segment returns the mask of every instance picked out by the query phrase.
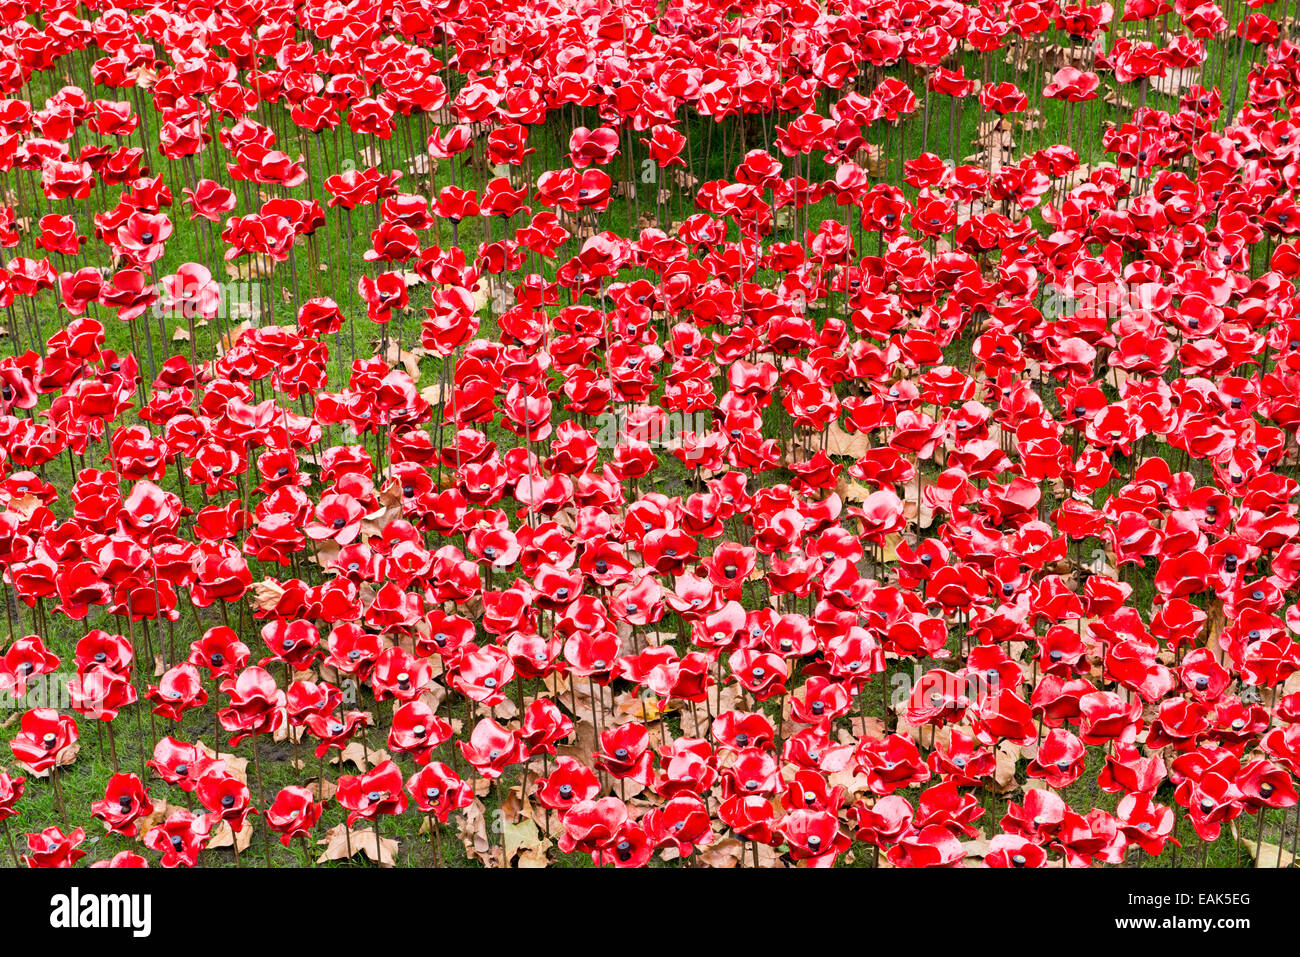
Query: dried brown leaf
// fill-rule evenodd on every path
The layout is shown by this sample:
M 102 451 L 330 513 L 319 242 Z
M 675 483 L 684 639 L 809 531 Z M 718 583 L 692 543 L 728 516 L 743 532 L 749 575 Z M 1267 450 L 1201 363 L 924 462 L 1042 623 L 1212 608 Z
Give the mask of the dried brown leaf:
M 349 830 L 346 825 L 341 823 L 328 831 L 318 844 L 326 847 L 316 863 L 348 859 L 361 852 L 372 861 L 386 867 L 393 867 L 400 844 L 396 839 L 384 838 L 378 841 L 372 828 Z

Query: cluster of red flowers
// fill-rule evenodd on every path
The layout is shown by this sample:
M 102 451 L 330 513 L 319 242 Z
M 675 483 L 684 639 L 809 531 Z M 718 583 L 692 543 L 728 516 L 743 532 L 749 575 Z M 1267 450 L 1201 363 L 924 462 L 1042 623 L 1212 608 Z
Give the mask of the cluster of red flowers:
M 1015 0 L 740 0 L 383 0 L 172 0 L 134 9 L 96 0 L 14 0 L 0 7 L 0 246 L 10 354 L 0 360 L 0 564 L 8 602 L 0 688 L 16 700 L 58 675 L 67 706 L 26 708 L 6 738 L 27 779 L 0 771 L 0 817 L 28 825 L 26 863 L 69 866 L 83 856 L 59 783 L 90 736 L 114 772 L 89 810 L 111 833 L 143 842 L 96 866 L 189 865 L 254 826 L 290 844 L 326 838 L 320 817 L 335 802 L 352 825 L 421 814 L 435 835 L 453 816 L 472 855 L 487 799 L 535 835 L 481 859 L 539 865 L 558 852 L 620 867 L 674 859 L 832 866 L 855 845 L 880 866 L 1116 864 L 1163 852 L 1190 828 L 1201 842 L 1284 826 L 1300 773 L 1300 499 L 1300 299 L 1300 47 L 1286 39 L 1285 3 Z M 291 741 L 299 780 L 275 793 L 263 787 L 259 741 Z M 266 299 L 239 324 L 221 268 Z M 35 786 L 53 794 L 64 824 L 24 817 Z M 341 765 L 361 744 L 360 774 L 328 777 L 298 751 Z M 417 341 L 402 343 L 402 319 L 422 310 Z

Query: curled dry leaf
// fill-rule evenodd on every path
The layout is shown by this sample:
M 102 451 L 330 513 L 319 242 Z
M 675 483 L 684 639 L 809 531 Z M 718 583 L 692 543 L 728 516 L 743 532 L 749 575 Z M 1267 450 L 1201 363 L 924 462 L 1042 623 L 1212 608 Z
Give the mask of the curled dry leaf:
M 998 745 L 995 751 L 995 759 L 996 763 L 994 779 L 999 794 L 1009 794 L 1017 789 L 1016 773 L 1017 765 L 1021 755 L 1020 748 L 1010 742 L 1002 741 Z
M 825 433 L 819 432 L 812 435 L 809 444 L 813 453 L 824 450 L 828 455 L 858 459 L 872 448 L 870 435 L 863 432 L 849 433 L 836 422 L 832 422 Z M 787 456 L 790 461 L 801 461 L 807 458 L 808 452 L 801 445 L 787 449 Z
M 418 381 L 420 377 L 419 357 L 401 348 L 397 341 L 390 341 L 382 357 L 390 367 L 400 366 L 414 380 Z
M 639 696 L 631 691 L 618 695 L 615 702 L 613 714 L 614 722 L 619 725 L 632 722 L 651 723 L 659 720 L 666 712 L 660 710 L 658 702 L 653 695 L 643 694 Z
M 214 751 L 200 739 L 196 743 L 197 748 L 210 758 L 220 759 L 224 763 L 225 769 L 242 782 L 248 783 L 247 767 L 249 763 L 249 759 L 227 753 Z
M 329 861 L 345 860 L 362 853 L 371 861 L 385 867 L 390 867 L 394 865 L 400 844 L 395 838 L 382 838 L 377 841 L 373 828 L 350 829 L 344 824 L 339 824 L 327 832 L 317 843 L 325 847 L 324 852 L 317 858 L 317 863 L 325 863 Z
M 332 753 L 328 759 L 330 764 L 342 765 L 350 762 L 359 770 L 363 772 L 384 760 L 374 757 L 378 754 L 384 754 L 384 758 L 387 759 L 387 753 L 380 751 L 370 751 L 359 741 L 354 740 L 348 743 L 340 752 Z
M 250 815 L 237 835 L 232 835 L 231 825 L 226 821 L 221 821 L 213 831 L 207 845 L 208 849 L 218 849 L 230 847 L 234 844 L 236 850 L 241 853 L 249 847 L 253 832 L 253 823 Z
M 308 789 L 312 794 L 315 800 L 322 801 L 327 801 L 331 799 L 337 790 L 335 782 L 325 779 L 313 779 L 306 785 Z
M 591 756 L 596 750 L 598 745 L 595 725 L 591 721 L 583 719 L 575 722 L 575 728 L 567 743 L 557 746 L 557 754 L 561 756 L 567 756 L 583 762 L 589 761 Z
M 444 389 L 442 383 L 438 382 L 421 389 L 419 392 L 420 397 L 431 406 L 439 406 L 443 404 L 449 391 Z
M 487 867 L 500 867 L 500 851 L 494 855 L 488 838 L 485 807 L 482 801 L 477 799 L 464 809 L 459 817 L 457 827 L 457 835 L 464 848 L 467 855 Z
M 254 583 L 249 593 L 251 603 L 258 611 L 270 612 L 279 604 L 285 592 L 284 586 L 275 579 L 268 578 Z
M 709 847 L 700 851 L 699 860 L 705 866 L 712 868 L 734 868 L 740 866 L 741 855 L 746 849 L 744 844 L 733 836 L 718 841 Z
M 546 867 L 549 863 L 546 853 L 552 842 L 542 837 L 537 826 L 531 819 L 524 818 L 511 823 L 504 824 L 502 828 L 502 837 L 507 861 L 513 862 L 522 867 Z

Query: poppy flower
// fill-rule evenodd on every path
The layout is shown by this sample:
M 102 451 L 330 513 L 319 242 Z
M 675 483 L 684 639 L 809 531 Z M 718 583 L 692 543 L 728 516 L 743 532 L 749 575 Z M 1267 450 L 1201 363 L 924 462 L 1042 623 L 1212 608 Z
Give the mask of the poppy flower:
M 176 784 L 186 791 L 192 791 L 201 777 L 218 761 L 196 746 L 180 742 L 170 737 L 163 737 L 155 746 L 152 759 L 146 763 L 170 783 Z
M 222 821 L 228 823 L 233 833 L 238 834 L 244 827 L 248 816 L 259 812 L 251 805 L 251 793 L 246 783 L 226 768 L 214 768 L 210 769 L 198 779 L 195 794 L 207 812 L 205 816 L 207 829 L 212 830 Z
M 413 700 L 402 704 L 394 710 L 392 723 L 388 738 L 389 747 L 399 753 L 410 753 L 418 766 L 428 764 L 433 750 L 453 736 L 452 727 L 448 722 L 435 716 L 431 708 L 421 700 Z
M 302 839 L 311 832 L 319 820 L 323 809 L 323 802 L 314 801 L 312 792 L 297 785 L 290 785 L 281 789 L 270 806 L 266 808 L 264 816 L 267 826 L 277 833 L 282 844 L 287 847 L 294 838 Z
M 644 786 L 650 786 L 655 764 L 655 755 L 649 746 L 650 742 L 648 731 L 643 725 L 634 722 L 602 732 L 600 740 L 601 748 L 595 757 L 595 766 L 620 780 L 630 779 Z
M 75 719 L 49 708 L 37 708 L 26 711 L 20 719 L 19 732 L 10 740 L 10 748 L 16 760 L 35 774 L 41 774 L 62 762 L 69 750 L 77 744 L 78 732 Z
M 6 772 L 0 772 L 0 820 L 6 820 L 18 813 L 15 806 L 24 794 L 26 779 L 22 777 L 12 777 Z
M 597 853 L 612 843 L 628 818 L 627 806 L 616 797 L 605 797 L 597 800 L 584 800 L 575 803 L 564 812 L 562 819 L 563 830 L 558 841 L 559 848 L 565 853 L 581 852 Z
M 186 710 L 204 705 L 208 699 L 207 691 L 203 688 L 200 673 L 193 664 L 187 662 L 165 671 L 158 686 L 150 685 L 145 696 L 154 703 L 154 713 L 179 722 Z
M 211 677 L 232 677 L 246 665 L 250 656 L 249 649 L 240 641 L 233 630 L 225 626 L 216 626 L 207 630 L 202 637 L 193 643 L 189 661 L 193 664 L 207 669 Z
M 1066 787 L 1083 773 L 1087 750 L 1079 739 L 1063 729 L 1055 729 L 1048 732 L 1039 746 L 1035 756 L 1026 769 L 1029 776 L 1044 779 L 1053 787 Z
M 445 824 L 452 812 L 469 806 L 475 800 L 471 784 L 462 780 L 452 768 L 440 762 L 431 762 L 407 780 L 406 787 L 416 807 L 421 813 L 433 815 L 438 821 Z
M 264 666 L 273 661 L 284 661 L 296 671 L 307 671 L 320 653 L 320 634 L 314 623 L 304 620 L 287 621 L 278 620 L 269 623 L 262 628 L 262 637 L 272 654 L 259 663 Z
M 0 687 L 18 698 L 26 697 L 29 681 L 54 672 L 58 668 L 60 659 L 49 651 L 40 637 L 36 635 L 28 635 L 14 641 L 5 652 L 0 670 Z
M 145 834 L 144 841 L 147 848 L 162 853 L 161 864 L 164 868 L 197 866 L 199 854 L 207 844 L 209 830 L 206 815 L 196 816 L 183 808 L 171 812 L 162 824 L 154 826 Z
M 1027 96 L 1013 84 L 1009 82 L 1002 82 L 987 85 L 981 88 L 978 97 L 981 107 L 986 111 L 999 113 L 1004 115 L 1024 111 L 1028 106 Z
M 103 821 L 109 832 L 135 838 L 138 831 L 138 820 L 147 816 L 153 811 L 153 802 L 149 797 L 148 791 L 135 774 L 119 773 L 109 777 L 103 800 L 91 803 L 92 815 Z
M 232 733 L 231 744 L 235 746 L 246 737 L 273 732 L 283 724 L 285 697 L 269 673 L 260 667 L 247 667 L 236 677 L 228 678 L 220 684 L 220 691 L 229 698 L 230 706 L 219 710 L 218 717 L 223 728 Z
M 348 811 L 348 827 L 352 826 L 357 819 L 375 820 L 381 814 L 399 814 L 405 811 L 409 803 L 403 787 L 404 783 L 397 765 L 391 761 L 385 761 L 361 775 L 346 775 L 339 778 L 335 799 Z
M 76 849 L 85 839 L 84 829 L 77 828 L 66 834 L 60 829 L 52 826 L 38 833 L 25 835 L 28 853 L 22 857 L 29 868 L 70 868 L 87 853 Z
M 490 780 L 499 777 L 507 767 L 521 760 L 521 748 L 517 734 L 507 730 L 488 717 L 476 723 L 468 741 L 457 741 L 458 746 L 466 760 L 475 767 L 479 774 Z
M 890 848 L 887 855 L 890 863 L 897 867 L 952 867 L 960 865 L 965 855 L 960 842 L 947 828 L 936 824 L 903 836 L 896 845 Z
M 543 807 L 559 810 L 566 810 L 579 802 L 592 800 L 600 794 L 601 784 L 594 771 L 588 766 L 568 756 L 559 756 L 554 770 L 549 776 L 539 780 L 536 795 Z
M 646 814 L 643 824 L 647 838 L 651 844 L 667 845 L 675 848 L 682 857 L 689 856 L 697 847 L 711 845 L 715 839 L 709 813 L 703 802 L 693 794 L 685 793 L 670 798 L 663 806 L 653 808 Z M 615 839 L 614 855 L 627 864 L 626 852 L 630 849 L 619 845 L 624 841 Z

